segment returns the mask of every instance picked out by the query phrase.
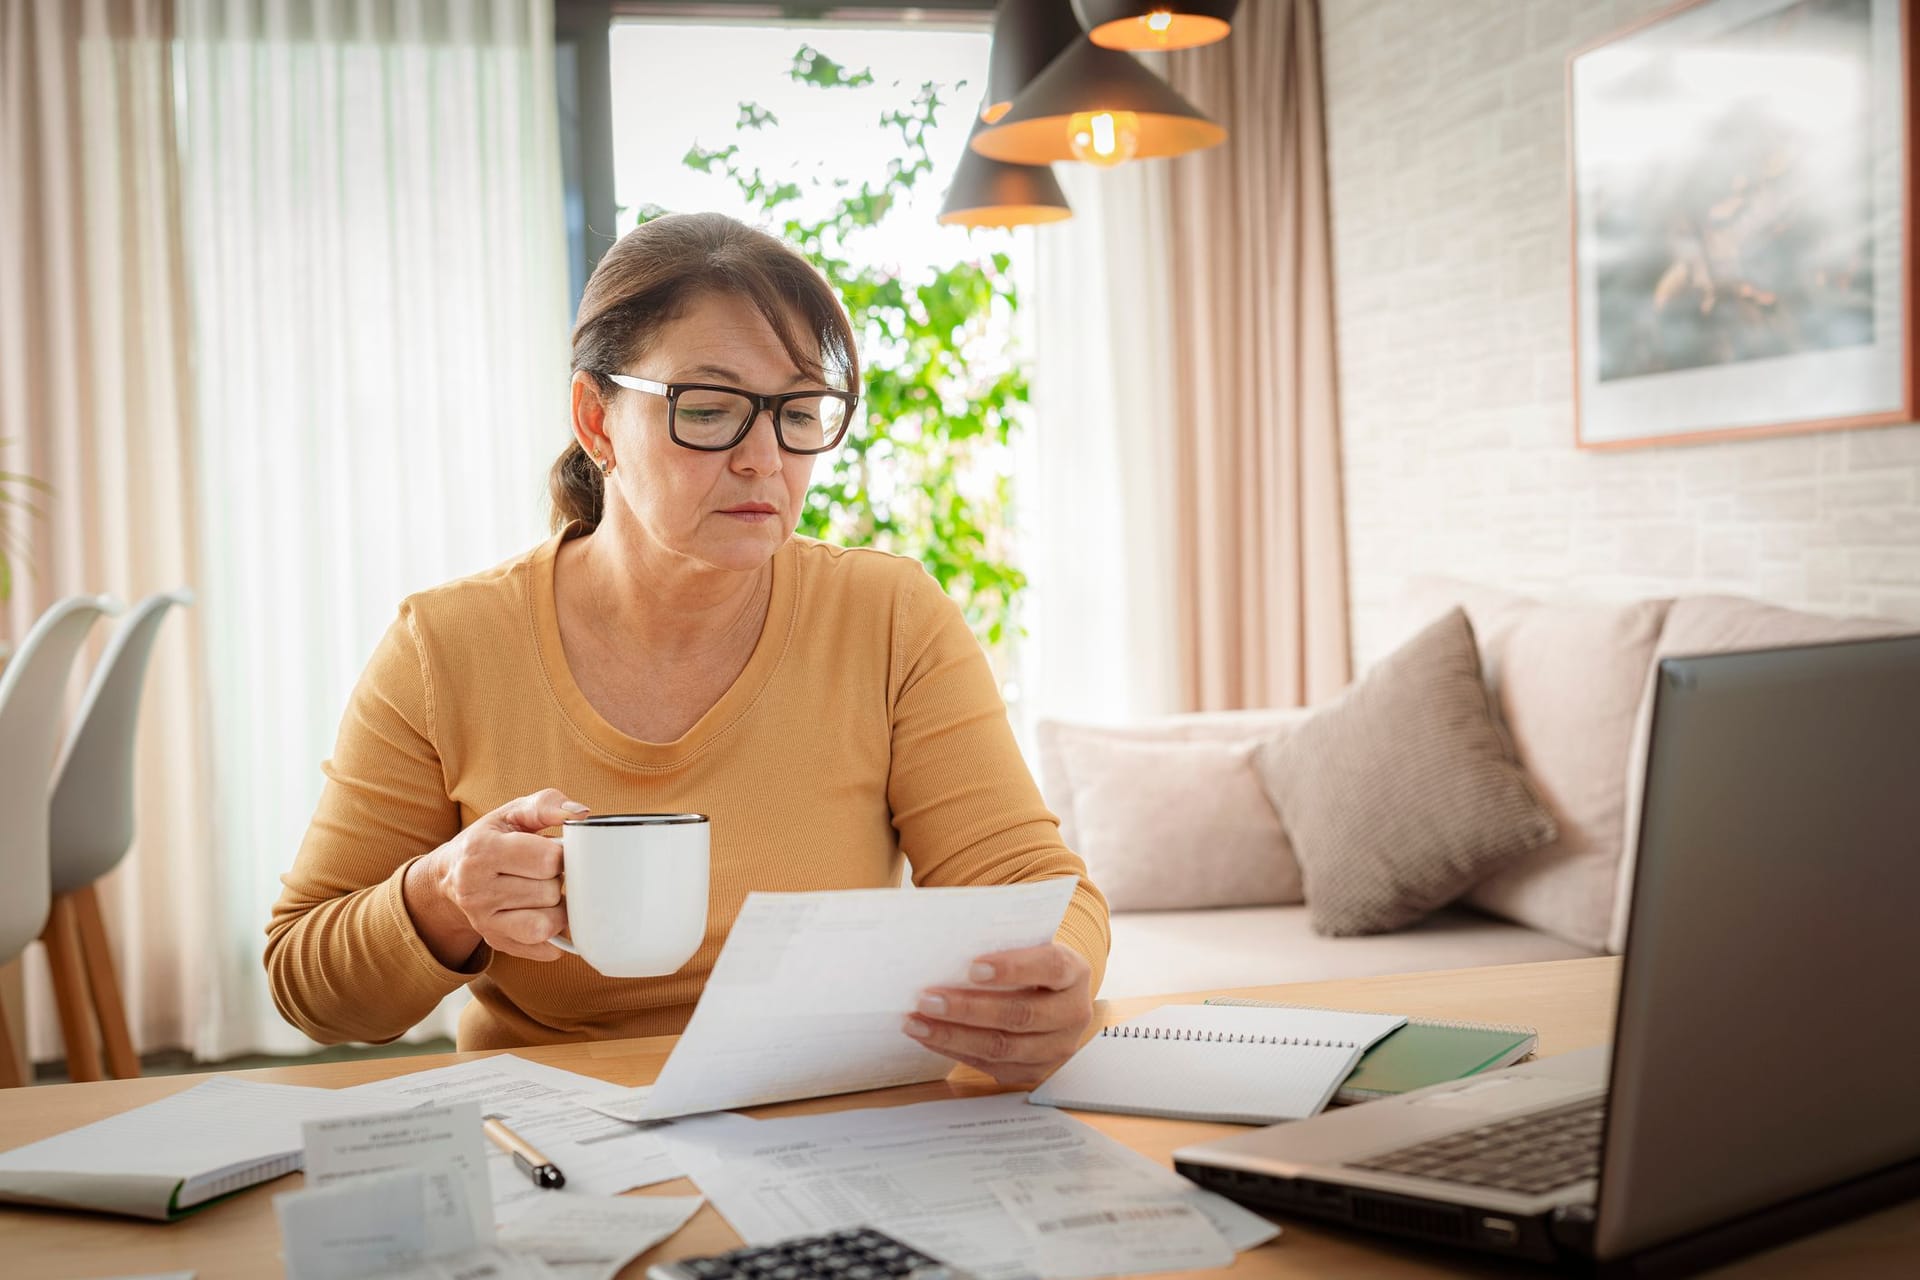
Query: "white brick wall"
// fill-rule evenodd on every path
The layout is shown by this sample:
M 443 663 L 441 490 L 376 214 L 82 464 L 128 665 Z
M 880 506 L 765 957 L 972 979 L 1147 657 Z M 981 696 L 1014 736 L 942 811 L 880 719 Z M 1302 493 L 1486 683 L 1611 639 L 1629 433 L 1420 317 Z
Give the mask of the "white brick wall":
M 1578 452 L 1573 446 L 1564 110 L 1564 58 L 1572 49 L 1669 3 L 1665 0 L 1321 0 L 1355 654 L 1365 664 L 1394 642 L 1394 598 L 1407 575 L 1438 572 L 1540 593 L 1608 598 L 1707 591 L 1747 594 L 1798 606 L 1920 619 L 1920 425 L 1607 453 Z

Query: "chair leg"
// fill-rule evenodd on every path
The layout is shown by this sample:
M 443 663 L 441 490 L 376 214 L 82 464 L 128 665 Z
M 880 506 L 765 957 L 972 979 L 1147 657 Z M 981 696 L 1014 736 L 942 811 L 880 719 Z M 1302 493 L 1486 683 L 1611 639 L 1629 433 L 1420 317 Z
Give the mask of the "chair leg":
M 73 905 L 67 897 L 54 900 L 41 940 L 46 945 L 59 1020 L 66 1049 L 69 1077 L 73 1082 L 92 1082 L 104 1079 L 94 1033 L 93 1020 L 84 987 L 84 969 Z
M 126 1012 L 109 945 L 95 884 L 89 884 L 71 893 L 88 983 L 104 1046 L 108 1070 L 115 1079 L 133 1079 L 140 1075 L 140 1066 L 131 1041 Z
M 19 1051 L 14 1038 L 12 1012 L 9 1001 L 0 1000 L 0 1089 L 19 1087 L 28 1084 L 30 1077 L 23 1075 L 24 1056 Z

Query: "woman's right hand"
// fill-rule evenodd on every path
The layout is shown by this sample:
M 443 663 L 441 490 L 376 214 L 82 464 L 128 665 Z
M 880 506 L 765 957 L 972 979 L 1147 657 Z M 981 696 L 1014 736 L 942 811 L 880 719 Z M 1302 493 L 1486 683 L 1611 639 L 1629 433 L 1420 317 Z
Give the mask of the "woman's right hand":
M 552 788 L 510 801 L 476 821 L 449 842 L 413 863 L 402 885 L 406 905 L 423 940 L 443 966 L 464 970 L 482 941 L 498 952 L 545 962 L 564 954 L 547 940 L 566 929 L 566 915 L 561 896 L 561 840 L 538 834 L 591 811 Z

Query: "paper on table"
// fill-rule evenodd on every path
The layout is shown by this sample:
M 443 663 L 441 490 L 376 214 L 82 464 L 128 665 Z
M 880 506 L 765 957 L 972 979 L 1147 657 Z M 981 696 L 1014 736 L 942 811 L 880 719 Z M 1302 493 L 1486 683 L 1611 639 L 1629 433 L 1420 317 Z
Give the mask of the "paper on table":
M 164 1219 L 207 1199 L 300 1168 L 301 1126 L 304 1120 L 365 1113 L 366 1103 L 343 1091 L 255 1082 L 218 1076 L 158 1101 L 0 1154 L 0 1199 L 59 1204 Z
M 288 1280 L 351 1280 L 417 1262 L 430 1253 L 428 1201 L 445 1190 L 433 1190 L 429 1183 L 454 1181 L 454 1171 L 448 1166 L 433 1170 L 408 1167 L 275 1196 L 273 1202 L 279 1225 Z
M 652 1096 L 652 1086 L 648 1085 L 590 1100 L 585 1104 L 592 1110 L 602 1115 L 631 1123 L 643 1122 L 644 1118 L 640 1113 Z
M 1026 1104 L 1024 1093 L 1007 1095 L 757 1121 L 723 1115 L 680 1122 L 665 1135 L 690 1175 L 732 1227 L 749 1243 L 770 1243 L 789 1236 L 871 1225 L 987 1280 L 1013 1280 L 1041 1273 L 1040 1250 L 1016 1225 L 991 1188 L 1011 1177 L 1098 1176 L 1194 1206 L 1236 1250 L 1253 1247 L 1279 1234 L 1273 1225 L 1134 1152 L 1071 1116 Z
M 991 1190 L 1038 1251 L 1038 1270 L 1050 1280 L 1083 1280 L 1088 1277 L 1227 1267 L 1234 1261 L 1235 1250 L 1197 1207 L 1162 1188 L 1149 1188 L 1131 1180 L 1078 1174 L 1014 1179 L 991 1184 Z
M 559 1166 L 567 1181 L 562 1194 L 612 1195 L 681 1176 L 660 1139 L 660 1128 L 613 1120 L 588 1108 L 590 1103 L 622 1092 L 605 1081 L 503 1054 L 359 1086 L 350 1092 L 370 1093 L 411 1102 L 477 1102 L 485 1114 L 499 1114 L 515 1132 Z M 557 1193 L 536 1186 L 496 1147 L 489 1154 L 495 1218 L 502 1223 L 529 1204 Z
M 657 1119 L 939 1079 L 955 1065 L 905 1036 L 901 1024 L 926 986 L 965 984 L 970 962 L 979 955 L 1052 941 L 1078 881 L 1069 877 L 1032 883 L 981 887 L 859 890 L 749 895 L 729 934 L 690 1021 L 637 1115 Z
M 678 1231 L 704 1202 L 701 1197 L 625 1196 L 612 1198 L 546 1197 L 502 1228 L 498 1243 L 517 1254 L 538 1258 L 560 1280 L 612 1280 L 627 1262 Z
M 427 1259 L 399 1269 L 380 1272 L 364 1280 L 557 1280 L 556 1274 L 535 1258 L 510 1252 L 497 1246 L 489 1246 L 457 1254 Z
M 495 1234 L 488 1177 L 488 1146 L 482 1135 L 479 1105 L 468 1103 L 308 1122 L 304 1127 L 307 1186 L 323 1188 L 341 1181 L 410 1167 L 431 1171 L 450 1167 L 456 1172 L 450 1177 L 432 1176 L 427 1181 L 427 1255 L 437 1255 L 492 1242 Z

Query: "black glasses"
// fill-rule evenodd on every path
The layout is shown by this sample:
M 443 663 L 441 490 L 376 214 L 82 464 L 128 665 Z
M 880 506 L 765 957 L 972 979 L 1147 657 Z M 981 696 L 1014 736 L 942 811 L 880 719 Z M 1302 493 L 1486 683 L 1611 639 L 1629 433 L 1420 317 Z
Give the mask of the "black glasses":
M 795 454 L 819 454 L 833 449 L 843 438 L 851 422 L 858 397 L 850 392 L 810 389 L 763 396 L 737 388 L 703 383 L 664 383 L 630 375 L 610 373 L 603 375 L 622 387 L 667 398 L 670 436 L 677 445 L 700 451 L 726 451 L 743 441 L 760 412 L 770 413 L 780 448 Z

